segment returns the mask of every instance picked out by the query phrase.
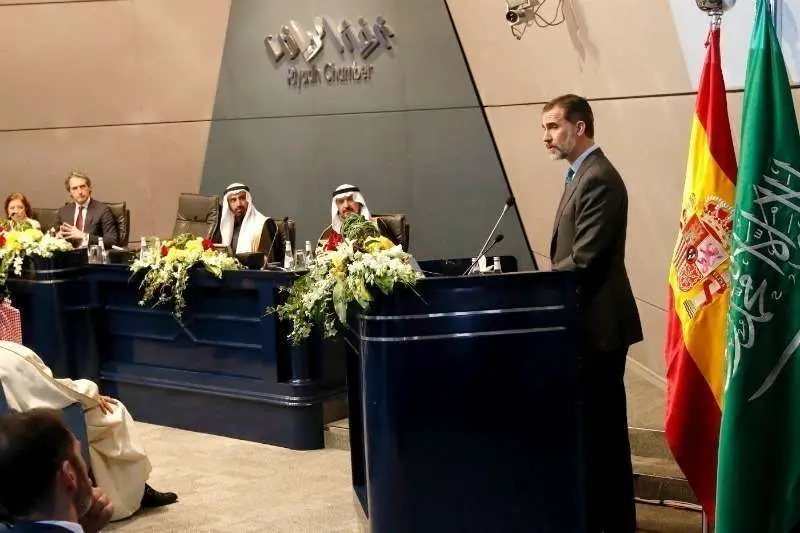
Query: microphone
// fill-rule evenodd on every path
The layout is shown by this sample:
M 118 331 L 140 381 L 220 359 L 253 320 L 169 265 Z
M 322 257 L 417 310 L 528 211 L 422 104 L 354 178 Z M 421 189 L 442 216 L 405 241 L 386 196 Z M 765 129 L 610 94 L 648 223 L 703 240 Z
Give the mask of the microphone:
M 278 229 L 276 223 L 276 230 L 274 235 L 271 241 L 270 246 L 265 257 L 264 262 L 264 266 L 261 268 L 264 269 L 268 265 L 271 252 L 272 252 L 275 242 L 280 232 Z M 286 221 L 289 217 L 284 217 L 284 228 L 286 225 Z
M 500 215 L 497 220 L 494 226 L 490 232 L 485 242 L 477 255 L 478 259 L 488 251 L 486 248 L 488 246 L 493 234 L 496 230 L 507 211 L 513 206 L 515 205 L 515 200 L 513 196 L 509 196 L 506 201 Z
M 497 234 L 491 243 L 476 259 L 468 268 L 462 275 L 466 275 L 471 272 L 474 267 L 478 264 L 481 258 L 490 251 L 493 247 L 504 239 L 504 234 Z

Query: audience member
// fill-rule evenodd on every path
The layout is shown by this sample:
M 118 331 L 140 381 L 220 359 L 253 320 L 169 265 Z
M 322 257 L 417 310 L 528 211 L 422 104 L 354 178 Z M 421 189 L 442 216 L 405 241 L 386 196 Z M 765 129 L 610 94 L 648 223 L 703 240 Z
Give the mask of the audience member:
M 0 416 L 0 481 L 0 507 L 13 523 L 12 532 L 17 533 L 97 533 L 110 521 L 115 507 L 99 489 L 93 489 L 86 464 L 82 456 L 79 441 L 64 424 L 58 411 L 44 408 L 23 412 L 10 412 Z
M 150 462 L 141 443 L 132 418 L 122 403 L 100 393 L 98 386 L 94 382 L 84 379 L 74 380 L 54 377 L 49 367 L 31 350 L 22 345 L 6 341 L 0 341 L 0 383 L 5 393 L 7 403 L 13 409 L 25 412 L 40 407 L 60 409 L 78 401 L 84 408 L 89 440 L 90 463 L 93 475 L 98 485 L 115 505 L 114 521 L 130 516 L 141 507 L 156 507 L 171 504 L 178 500 L 175 493 L 159 493 L 146 484 L 151 468 Z
M 24 194 L 17 192 L 13 192 L 6 198 L 4 206 L 5 215 L 11 220 L 18 223 L 28 223 L 33 227 L 37 229 L 41 229 L 40 223 L 31 217 L 32 212 L 30 204 Z
M 90 244 L 96 244 L 101 236 L 107 249 L 119 242 L 119 235 L 116 219 L 107 205 L 92 198 L 92 184 L 89 176 L 77 171 L 72 171 L 65 181 L 65 187 L 73 201 L 58 209 L 56 227 L 59 235 L 71 241 L 75 247 L 79 247 L 84 241 Z

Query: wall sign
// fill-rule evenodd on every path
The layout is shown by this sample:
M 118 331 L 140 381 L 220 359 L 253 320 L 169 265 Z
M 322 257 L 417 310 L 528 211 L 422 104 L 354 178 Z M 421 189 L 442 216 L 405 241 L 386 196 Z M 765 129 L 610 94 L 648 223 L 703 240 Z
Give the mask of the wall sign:
M 276 66 L 285 58 L 291 63 L 287 71 L 287 85 L 300 91 L 306 88 L 339 85 L 353 85 L 371 80 L 374 72 L 374 66 L 364 62 L 380 47 L 390 51 L 393 47 L 391 39 L 394 35 L 383 17 L 378 16 L 375 22 L 370 25 L 363 17 L 358 19 L 357 26 L 353 26 L 345 19 L 338 25 L 337 32 L 326 17 L 316 17 L 312 31 L 305 30 L 294 20 L 283 26 L 278 35 L 269 35 L 263 40 L 267 54 Z M 346 53 L 354 58 L 352 62 L 339 64 L 332 62 L 328 62 L 321 66 L 314 63 L 324 47 L 326 42 L 344 59 Z

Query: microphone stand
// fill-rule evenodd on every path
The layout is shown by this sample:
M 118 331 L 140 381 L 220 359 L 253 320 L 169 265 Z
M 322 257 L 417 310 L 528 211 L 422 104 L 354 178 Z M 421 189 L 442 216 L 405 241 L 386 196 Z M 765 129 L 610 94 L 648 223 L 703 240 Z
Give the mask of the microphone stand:
M 480 255 L 475 260 L 462 275 L 466 275 L 470 273 L 474 267 L 478 264 L 481 258 L 490 251 L 493 247 L 504 239 L 504 234 L 498 234 L 494 240 L 488 248 Z
M 493 235 L 509 208 L 515 205 L 515 200 L 513 196 L 509 196 L 505 203 L 500 215 L 497 220 L 494 226 L 490 232 L 477 257 L 479 259 L 489 251 L 486 249 Z M 467 272 L 463 273 L 466 274 Z

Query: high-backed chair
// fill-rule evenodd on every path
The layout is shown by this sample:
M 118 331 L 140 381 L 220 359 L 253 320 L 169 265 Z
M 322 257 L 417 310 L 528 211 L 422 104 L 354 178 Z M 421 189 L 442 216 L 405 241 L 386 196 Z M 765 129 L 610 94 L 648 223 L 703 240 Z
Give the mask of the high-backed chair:
M 110 209 L 116 220 L 119 237 L 118 246 L 123 247 L 127 246 L 130 240 L 130 211 L 126 207 L 126 201 L 113 203 L 105 202 Z
M 280 247 L 280 254 L 282 258 L 285 245 L 285 241 L 288 239 L 292 245 L 292 249 L 295 250 L 296 228 L 295 220 L 291 217 L 286 217 L 286 225 L 284 225 L 284 217 L 273 217 L 279 234 L 274 247 Z
M 173 237 L 183 233 L 187 233 L 211 239 L 217 229 L 219 221 L 219 209 L 220 201 L 218 195 L 202 195 L 187 193 L 181 193 L 178 203 L 178 208 L 175 225 L 173 231 Z
M 40 223 L 42 231 L 47 231 L 56 226 L 58 208 L 35 208 L 31 216 Z
M 410 246 L 410 227 L 407 221 L 405 214 L 385 214 L 381 215 L 373 215 L 373 221 L 375 219 L 382 234 L 394 242 L 401 245 L 402 249 L 407 252 Z
M 282 262 L 284 254 L 284 244 L 277 226 L 277 221 L 269 217 L 263 226 L 260 239 L 258 251 L 264 254 L 267 262 Z

